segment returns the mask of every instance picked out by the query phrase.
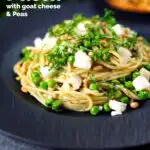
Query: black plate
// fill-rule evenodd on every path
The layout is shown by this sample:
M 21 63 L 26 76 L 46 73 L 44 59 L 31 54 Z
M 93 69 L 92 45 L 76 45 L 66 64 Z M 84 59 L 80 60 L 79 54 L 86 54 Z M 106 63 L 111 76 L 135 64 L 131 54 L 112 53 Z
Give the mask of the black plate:
M 1 132 L 13 137 L 32 143 L 47 147 L 51 146 L 57 148 L 109 148 L 130 147 L 150 143 L 150 103 L 148 100 L 139 110 L 124 113 L 122 116 L 112 117 L 105 115 L 101 115 L 97 117 L 93 117 L 87 114 L 70 112 L 56 113 L 49 112 L 33 98 L 20 92 L 20 84 L 14 80 L 14 74 L 12 70 L 13 66 L 19 58 L 20 49 L 27 45 L 31 45 L 35 37 L 40 36 L 44 36 L 45 33 L 50 26 L 60 22 L 61 20 L 71 18 L 72 14 L 81 12 L 87 16 L 91 16 L 97 14 L 101 14 L 103 11 L 103 7 L 109 7 L 102 2 L 89 0 L 81 3 L 74 1 L 67 3 L 63 3 L 61 10 L 47 11 L 42 11 L 30 12 L 29 17 L 25 18 L 8 18 L 0 20 L 0 59 L 1 63 L 0 72 L 0 126 Z M 150 16 L 137 15 L 133 13 L 127 13 L 119 11 L 116 11 L 119 21 L 130 26 L 150 40 L 150 32 L 149 28 L 150 24 Z

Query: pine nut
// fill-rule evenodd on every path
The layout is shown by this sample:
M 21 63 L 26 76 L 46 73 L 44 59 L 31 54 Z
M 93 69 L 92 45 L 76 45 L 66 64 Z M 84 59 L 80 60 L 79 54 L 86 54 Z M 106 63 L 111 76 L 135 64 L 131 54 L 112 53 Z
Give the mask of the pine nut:
M 21 87 L 21 91 L 25 93 L 29 92 L 28 91 L 25 87 Z
M 88 88 L 89 84 L 89 80 L 88 79 L 84 79 L 83 82 L 83 86 L 84 88 Z
M 102 44 L 106 44 L 108 42 L 105 40 L 101 40 L 100 43 Z
M 93 56 L 93 52 L 90 52 L 89 51 L 88 56 L 92 57 Z
M 104 66 L 101 65 L 93 67 L 93 71 L 97 72 L 102 70 L 104 68 L 102 67 Z
M 130 105 L 131 108 L 136 109 L 139 107 L 139 103 L 137 102 L 131 102 Z

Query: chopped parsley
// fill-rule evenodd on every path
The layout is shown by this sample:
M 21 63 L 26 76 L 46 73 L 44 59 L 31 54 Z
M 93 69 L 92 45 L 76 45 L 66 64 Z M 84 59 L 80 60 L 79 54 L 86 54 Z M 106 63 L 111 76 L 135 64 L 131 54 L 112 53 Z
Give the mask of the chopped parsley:
M 104 17 L 101 18 L 101 20 L 112 26 L 116 24 L 116 20 L 113 16 L 114 13 L 110 10 L 106 9 L 105 8 L 105 12 Z
M 116 35 L 115 31 L 113 30 L 112 26 L 114 26 L 117 22 L 113 15 L 115 14 L 110 10 L 105 9 L 105 13 L 103 17 L 97 15 L 90 18 L 85 17 L 81 14 L 75 14 L 72 19 L 73 20 L 66 20 L 59 24 L 48 29 L 48 31 L 49 35 L 55 37 L 59 37 L 59 40 L 58 40 L 56 45 L 55 46 L 47 55 L 48 62 L 50 67 L 53 68 L 59 69 L 64 67 L 67 63 L 71 63 L 71 65 L 74 61 L 70 59 L 74 57 L 75 53 L 80 50 L 84 51 L 86 53 L 92 52 L 92 56 L 91 57 L 94 62 L 95 62 L 99 60 L 107 61 L 105 62 L 110 61 L 111 55 L 109 52 L 111 50 L 117 51 L 118 47 L 123 47 L 128 49 L 131 50 L 133 49 L 137 41 L 137 35 L 130 36 L 126 35 L 123 39 L 121 36 Z M 79 36 L 76 32 L 77 25 L 81 22 L 84 26 L 86 30 L 86 34 L 80 35 Z M 61 39 L 60 38 L 62 36 L 63 36 Z M 61 44 L 64 43 L 66 44 Z
M 21 56 L 22 60 L 21 58 L 22 62 L 29 60 L 31 60 L 30 53 L 31 55 L 31 51 L 26 48 L 23 48 L 21 52 Z

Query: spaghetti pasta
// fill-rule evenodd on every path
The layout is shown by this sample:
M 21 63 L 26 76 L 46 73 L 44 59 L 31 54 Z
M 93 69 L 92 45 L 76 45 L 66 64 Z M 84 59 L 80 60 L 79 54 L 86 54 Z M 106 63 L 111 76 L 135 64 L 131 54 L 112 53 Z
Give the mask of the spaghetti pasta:
M 139 37 L 136 32 L 119 24 L 117 24 L 115 19 L 112 15 L 112 12 L 107 10 L 105 13 L 104 17 L 95 16 L 91 18 L 87 18 L 81 15 L 75 15 L 72 20 L 66 20 L 59 24 L 50 28 L 44 39 L 36 38 L 34 42 L 36 46 L 27 46 L 22 51 L 22 59 L 14 65 L 14 71 L 17 75 L 16 79 L 20 81 L 21 85 L 21 90 L 26 93 L 28 92 L 42 104 L 47 107 L 52 107 L 53 110 L 58 111 L 61 105 L 62 106 L 67 109 L 80 112 L 89 111 L 95 116 L 100 110 L 98 110 L 98 106 L 103 105 L 103 111 L 107 112 L 110 110 L 121 111 L 120 107 L 126 107 L 130 102 L 146 99 L 150 96 L 150 85 L 149 80 L 146 79 L 142 73 L 143 81 L 137 83 L 136 82 L 140 76 L 140 69 L 143 68 L 150 72 L 150 45 L 143 37 Z M 118 105 L 114 108 L 110 103 L 111 102 L 116 101 Z M 136 87 L 136 84 L 140 89 Z

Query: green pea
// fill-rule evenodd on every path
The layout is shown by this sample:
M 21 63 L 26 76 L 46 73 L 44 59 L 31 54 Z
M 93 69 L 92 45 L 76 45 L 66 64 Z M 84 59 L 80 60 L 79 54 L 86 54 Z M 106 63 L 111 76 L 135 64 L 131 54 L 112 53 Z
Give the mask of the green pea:
M 103 106 L 104 111 L 106 112 L 110 112 L 111 110 L 110 106 L 109 108 L 109 103 L 105 103 Z
M 110 54 L 108 53 L 104 53 L 102 57 L 103 60 L 105 61 L 109 61 L 110 59 Z
M 41 81 L 41 77 L 34 77 L 33 79 L 32 77 L 32 81 L 35 85 L 39 85 L 39 84 Z
M 91 45 L 90 41 L 86 40 L 84 40 L 83 43 L 86 48 L 89 48 Z
M 59 111 L 61 109 L 62 105 L 61 101 L 57 100 L 53 102 L 52 105 L 52 110 L 57 111 Z
M 32 72 L 31 74 L 31 78 L 40 77 L 40 76 L 39 72 Z
M 95 83 L 91 83 L 89 87 L 90 90 L 97 90 L 98 88 L 97 84 Z
M 132 75 L 133 80 L 134 79 L 140 75 L 140 72 L 133 72 Z
M 149 72 L 150 70 L 150 64 L 146 64 L 145 67 Z
M 129 89 L 133 88 L 133 85 L 131 81 L 126 81 L 124 85 L 125 85 L 125 87 Z
M 132 89 L 132 93 L 136 94 L 136 96 L 138 92 L 134 89 L 133 91 Z
M 115 94 L 115 98 L 119 98 L 122 97 L 122 92 L 120 91 L 116 91 Z
M 142 91 L 144 90 L 138 92 L 140 93 L 138 95 L 141 100 L 147 99 L 149 95 L 147 91 Z
M 48 83 L 44 81 L 43 81 L 41 82 L 40 83 L 40 88 L 47 90 L 48 88 Z
M 122 97 L 120 100 L 121 102 L 126 104 L 130 102 L 129 101 L 128 97 Z
M 68 59 L 68 63 L 73 64 L 75 60 L 74 56 L 69 56 Z
M 52 88 L 54 88 L 56 84 L 56 81 L 52 79 L 48 81 L 48 86 Z
M 99 112 L 100 111 L 98 106 L 92 106 L 92 108 L 90 110 L 90 114 L 93 115 L 97 115 Z
M 52 99 L 49 98 L 45 99 L 45 105 L 48 107 L 52 106 L 52 104 L 54 100 Z

